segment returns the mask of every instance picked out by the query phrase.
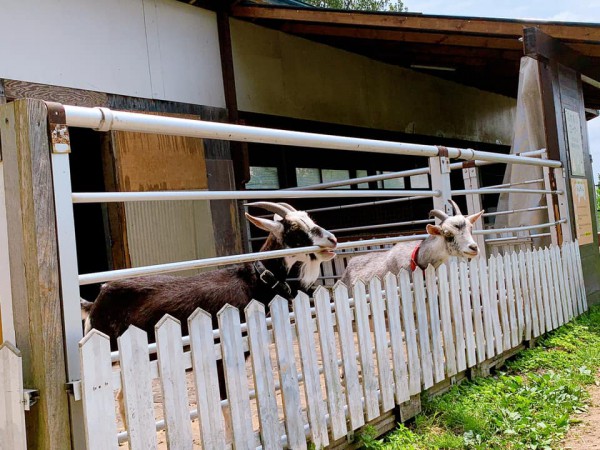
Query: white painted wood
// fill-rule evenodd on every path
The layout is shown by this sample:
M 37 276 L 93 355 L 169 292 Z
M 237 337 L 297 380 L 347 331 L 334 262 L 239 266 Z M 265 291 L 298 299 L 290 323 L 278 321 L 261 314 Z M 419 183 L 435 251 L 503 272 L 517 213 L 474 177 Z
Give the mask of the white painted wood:
M 568 303 L 566 291 L 566 283 L 560 253 L 560 248 L 557 246 L 553 246 L 551 250 L 552 262 L 554 270 L 556 287 L 555 290 L 559 292 L 559 304 L 560 308 L 559 314 L 561 321 L 561 325 L 569 321 Z
M 293 337 L 289 314 L 288 300 L 278 296 L 270 304 L 270 310 L 279 371 L 279 375 L 285 420 L 287 439 L 287 443 L 290 448 L 306 449 L 307 447 L 304 429 L 304 421 L 302 417 L 298 376 L 293 345 Z
M 507 350 L 511 348 L 511 338 L 509 317 L 507 301 L 506 286 L 506 281 L 505 277 L 503 256 L 499 255 L 496 260 L 496 266 L 497 270 L 496 275 L 496 279 L 498 287 L 498 296 L 499 314 L 502 327 L 503 345 L 504 350 Z
M 347 428 L 344 410 L 345 397 L 342 388 L 339 369 L 337 363 L 337 352 L 334 333 L 333 316 L 330 305 L 330 297 L 328 291 L 323 288 L 317 288 L 314 294 L 314 298 L 318 331 L 327 393 L 327 400 L 329 412 L 331 435 L 333 440 L 337 440 L 347 434 Z M 351 393 L 360 397 L 360 391 Z M 356 285 L 353 290 L 356 294 Z
M 449 272 L 451 312 L 454 323 L 457 366 L 457 370 L 460 371 L 466 370 L 467 366 L 466 357 L 466 347 L 463 320 L 462 307 L 462 301 L 460 291 L 460 277 L 456 258 L 450 258 L 447 264 Z
M 155 329 L 160 380 L 163 396 L 163 407 L 164 411 L 166 435 L 169 448 L 191 449 L 193 445 L 191 422 L 189 416 L 189 407 L 183 359 L 183 348 L 181 342 L 182 336 L 180 322 L 171 316 L 166 315 L 156 324 Z
M 579 289 L 582 303 L 582 307 L 584 312 L 588 310 L 588 306 L 586 293 L 585 288 L 585 282 L 582 267 L 582 263 L 578 241 L 576 241 L 576 245 L 574 246 L 576 257 L 575 257 L 579 280 Z
M 364 284 L 360 281 L 354 285 L 355 315 L 360 358 L 363 390 L 366 416 L 366 420 L 369 421 L 379 416 L 379 407 L 378 394 L 379 384 L 376 376 L 373 355 L 373 346 L 369 324 L 369 313 Z
M 475 345 L 477 360 L 478 363 L 485 361 L 486 345 L 483 324 L 481 298 L 479 276 L 479 267 L 477 259 L 471 259 L 469 263 L 470 286 L 475 338 Z
M 537 289 L 535 281 L 535 254 L 529 248 L 526 252 L 525 256 L 527 271 L 527 280 L 530 303 L 532 322 L 532 336 L 535 338 L 539 336 L 543 331 L 544 324 L 543 313 L 540 309 L 538 300 L 541 293 Z
M 549 319 L 549 326 L 548 330 L 554 330 L 557 326 L 556 304 L 553 300 L 553 290 L 551 274 L 551 268 L 548 263 L 547 252 L 547 248 L 544 249 L 539 251 L 540 259 L 540 275 L 542 286 L 542 291 L 544 299 L 544 305 L 547 319 Z
M 425 270 L 425 275 L 427 298 L 427 303 L 429 311 L 429 319 L 434 369 L 434 380 L 437 384 L 445 379 L 444 355 L 444 350 L 441 332 L 440 314 L 439 307 L 439 299 L 436 273 L 435 268 L 431 265 Z
M 580 280 L 579 279 L 579 272 L 577 266 L 577 259 L 576 246 L 578 241 L 574 241 L 570 246 L 570 262 L 571 270 L 573 275 L 573 279 L 574 291 L 576 296 L 577 312 L 578 316 L 582 314 L 584 310 L 583 305 L 583 300 L 581 295 L 581 291 L 579 287 Z
M 501 323 L 500 320 L 499 304 L 497 280 L 497 260 L 501 257 L 492 255 L 489 259 L 488 272 L 490 307 L 494 332 L 494 341 L 497 355 L 501 354 L 504 350 L 504 341 Z
M 241 332 L 241 327 L 239 311 L 230 305 L 226 305 L 217 314 L 220 333 L 224 373 L 231 420 L 234 449 L 256 449 L 256 444 L 253 430 L 244 354 L 244 349 Z
M 479 275 L 483 321 L 485 338 L 485 345 L 487 358 L 491 358 L 495 356 L 494 345 L 494 332 L 491 308 L 491 303 L 489 291 L 489 284 L 487 263 L 484 259 L 480 258 L 478 259 Z
M 216 18 L 215 12 L 166 0 L 112 0 L 99 4 L 93 2 L 83 3 L 73 0 L 39 3 L 29 0 L 6 5 L 2 12 L 7 24 L 0 29 L 0 42 L 14 41 L 14 53 L 0 47 L 0 61 L 10 59 L 11 63 L 1 65 L 3 78 L 107 92 L 136 97 L 152 98 L 221 107 L 225 107 Z M 70 68 L 67 72 L 58 57 L 39 51 L 38 41 L 51 34 L 57 47 L 70 56 Z M 30 18 L 38 24 L 31 39 L 13 40 L 21 31 L 17 25 L 22 14 L 30 14 Z M 102 30 L 102 38 L 98 39 L 90 30 Z M 172 67 L 189 67 L 184 71 L 173 71 Z M 173 30 L 167 34 L 163 30 Z M 26 55 L 35 55 L 34 59 Z
M 398 405 L 410 399 L 408 384 L 408 375 L 400 310 L 400 299 L 398 293 L 398 286 L 397 277 L 388 271 L 384 279 L 389 327 L 391 349 L 392 353 L 395 398 Z M 337 301 L 336 303 L 336 312 L 337 310 Z
M 22 359 L 19 350 L 12 344 L 8 340 L 0 345 L 0 431 L 1 437 L 0 448 L 8 450 L 27 450 L 26 434 L 25 415 L 23 401 L 23 380 Z
M 16 343 L 12 301 L 12 291 L 8 248 L 9 243 L 7 218 L 6 213 L 6 193 L 4 183 L 4 163 L 0 160 L 0 321 L 0 327 L 2 331 L 2 336 L 1 340 L 8 341 L 14 344 Z
M 545 301 L 545 297 L 543 293 L 541 271 L 541 261 L 543 258 L 540 248 L 533 251 L 532 256 L 534 272 L 534 281 L 536 297 L 536 301 L 540 325 L 540 335 L 551 330 L 551 320 L 550 313 L 547 309 Z
M 456 351 L 454 339 L 454 333 L 452 325 L 452 316 L 450 306 L 448 275 L 446 265 L 442 263 L 437 270 L 437 275 L 439 286 L 439 301 L 441 325 L 444 342 L 443 346 L 445 351 L 445 359 L 446 377 L 452 377 L 457 373 L 456 360 Z
M 379 378 L 381 404 L 382 412 L 386 412 L 395 407 L 394 396 L 394 390 L 392 372 L 390 364 L 390 356 L 388 346 L 388 340 L 385 319 L 385 303 L 382 297 L 382 286 L 379 278 L 375 277 L 370 280 L 369 285 L 370 302 L 373 324 L 375 347 L 377 362 L 377 371 Z
M 519 263 L 519 271 L 518 273 L 521 290 L 521 295 L 523 307 L 523 316 L 524 326 L 523 331 L 525 340 L 530 341 L 532 337 L 533 323 L 528 278 L 529 268 L 527 267 L 526 256 L 526 252 L 520 251 L 517 256 Z
M 423 276 L 423 271 L 418 267 L 413 273 L 413 282 L 418 328 L 419 348 L 421 360 L 422 376 L 423 388 L 426 389 L 434 385 L 433 372 L 433 360 L 429 335 L 429 324 L 425 296 L 425 290 Z
M 315 448 L 321 448 L 326 447 L 329 443 L 328 433 L 326 419 L 326 410 L 320 382 L 318 357 L 317 357 L 315 337 L 313 330 L 309 296 L 302 292 L 298 292 L 293 304 L 298 341 L 302 367 L 304 378 L 305 396 L 307 408 L 307 414 L 310 427 L 310 441 L 314 444 Z
M 571 285 L 571 278 L 570 269 L 568 263 L 568 258 L 566 250 L 567 244 L 565 243 L 559 250 L 559 262 L 561 266 L 560 270 L 562 270 L 563 274 L 564 289 L 566 298 L 567 315 L 568 321 L 572 320 L 575 315 L 573 300 L 573 291 Z
M 579 316 L 583 311 L 581 298 L 581 294 L 579 288 L 578 272 L 575 265 L 575 248 L 576 242 L 571 242 L 568 247 L 569 255 L 569 261 L 568 261 L 572 278 L 572 290 L 574 298 L 574 304 L 577 316 Z
M 85 437 L 88 450 L 97 450 L 118 449 L 114 391 L 111 384 L 112 366 L 110 356 L 110 344 L 108 336 L 93 329 L 80 342 L 80 352 L 82 383 L 82 398 L 83 404 Z
M 470 288 L 468 268 L 467 262 L 462 258 L 459 265 L 460 276 L 461 296 L 465 338 L 467 357 L 467 366 L 470 367 L 474 366 L 477 362 L 476 357 L 475 342 L 473 326 L 473 314 L 472 310 Z
M 143 330 L 133 326 L 129 326 L 128 330 L 117 339 L 120 358 L 120 369 L 122 380 L 122 389 L 127 421 L 128 437 L 130 448 L 154 448 L 158 445 L 155 427 L 154 408 L 147 335 Z
M 344 379 L 346 395 L 346 401 L 348 406 L 349 424 L 351 430 L 355 430 L 365 424 L 362 402 L 361 399 L 362 395 L 356 395 L 357 392 L 361 392 L 362 388 L 359 382 L 357 356 L 354 340 L 354 335 L 352 327 L 352 314 L 350 307 L 347 287 L 342 283 L 337 283 L 334 289 L 335 307 L 335 313 L 337 321 L 340 345 L 344 371 Z
M 410 396 L 419 394 L 421 390 L 421 365 L 418 350 L 416 335 L 415 318 L 413 305 L 414 301 L 411 285 L 410 276 L 408 271 L 404 269 L 400 271 L 399 278 L 402 312 L 402 318 L 404 326 L 405 336 L 407 351 L 407 358 L 409 373 L 409 392 Z
M 517 255 L 517 252 L 512 252 L 510 256 L 512 268 L 513 284 L 515 295 L 515 302 L 517 321 L 517 342 L 519 343 L 523 340 L 525 324 L 525 319 L 523 295 L 523 290 L 521 280 L 521 276 L 525 269 L 520 263 L 518 254 L 522 254 L 522 249 Z
M 556 307 L 557 323 L 557 327 L 565 323 L 562 303 L 563 301 L 563 297 L 560 286 L 559 281 L 559 274 L 557 265 L 555 259 L 555 254 L 554 249 L 557 247 L 553 245 L 548 250 L 546 258 L 547 258 L 547 263 L 550 268 L 550 272 L 552 280 L 553 293 L 553 297 Z
M 513 277 L 512 262 L 510 255 L 511 252 L 506 252 L 503 256 L 504 272 L 505 276 L 507 309 L 508 309 L 510 330 L 510 336 L 511 348 L 516 347 L 520 342 L 518 339 L 518 327 L 516 315 L 516 306 Z
M 190 335 L 191 355 L 194 378 L 200 429 L 200 436 L 202 448 L 209 449 L 219 449 L 225 447 L 225 425 L 220 401 L 219 382 L 215 356 L 215 346 L 213 334 L 212 316 L 203 310 L 197 309 L 188 319 L 188 327 Z
M 275 382 L 271 360 L 269 336 L 267 329 L 265 307 L 261 302 L 253 300 L 244 310 L 247 325 L 248 337 L 252 366 L 260 427 L 261 442 L 264 449 L 278 449 L 281 445 L 280 439 L 284 431 L 280 428 L 275 387 Z

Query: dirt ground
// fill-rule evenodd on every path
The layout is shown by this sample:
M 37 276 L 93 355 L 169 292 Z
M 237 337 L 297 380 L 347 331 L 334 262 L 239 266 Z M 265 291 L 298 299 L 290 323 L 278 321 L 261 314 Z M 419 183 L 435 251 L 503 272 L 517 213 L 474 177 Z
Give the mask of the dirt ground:
M 597 383 L 589 389 L 591 400 L 590 406 L 588 411 L 575 417 L 582 422 L 572 426 L 562 444 L 562 448 L 572 450 L 600 450 L 600 387 Z M 600 380 L 600 372 L 595 379 Z

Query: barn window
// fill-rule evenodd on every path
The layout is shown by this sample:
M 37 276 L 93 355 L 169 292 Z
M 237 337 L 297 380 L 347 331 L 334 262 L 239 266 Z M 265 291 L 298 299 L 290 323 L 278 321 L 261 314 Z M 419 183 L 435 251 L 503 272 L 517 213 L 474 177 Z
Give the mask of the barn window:
M 362 178 L 368 176 L 368 174 L 367 170 L 356 170 L 356 174 L 357 178 Z M 369 189 L 369 183 L 365 182 L 366 183 L 361 183 L 356 186 L 360 189 Z
M 278 171 L 277 167 L 250 166 L 250 173 L 251 177 L 249 182 L 246 185 L 246 189 L 279 189 L 280 185 L 279 184 Z
M 296 168 L 295 171 L 296 172 L 297 184 L 300 187 L 336 181 L 348 180 L 350 176 L 349 170 L 322 169 L 314 168 Z M 347 185 L 337 187 L 337 189 L 348 189 L 351 187 Z
M 397 178 L 384 180 L 378 182 L 378 189 L 404 189 L 405 185 L 404 178 Z M 387 171 L 378 171 L 377 174 L 388 174 L 393 172 Z
M 410 177 L 411 184 L 411 188 L 416 189 L 428 189 L 429 187 L 429 178 L 427 174 L 424 174 L 420 175 L 415 175 Z

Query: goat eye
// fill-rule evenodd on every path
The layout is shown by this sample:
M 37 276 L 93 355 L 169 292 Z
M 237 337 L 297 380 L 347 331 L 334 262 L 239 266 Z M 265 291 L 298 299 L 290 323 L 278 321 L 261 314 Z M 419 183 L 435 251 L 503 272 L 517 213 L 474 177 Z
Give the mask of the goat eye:
M 452 242 L 454 238 L 454 236 L 450 234 L 445 235 L 444 237 L 447 243 L 448 242 Z

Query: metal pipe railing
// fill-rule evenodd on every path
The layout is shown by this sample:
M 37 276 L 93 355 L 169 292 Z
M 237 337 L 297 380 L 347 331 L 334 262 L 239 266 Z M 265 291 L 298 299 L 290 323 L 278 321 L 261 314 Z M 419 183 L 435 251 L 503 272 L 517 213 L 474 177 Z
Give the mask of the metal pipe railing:
M 436 197 L 440 195 L 440 191 L 434 190 L 421 191 L 415 190 L 343 190 L 309 191 L 278 190 L 274 191 L 158 191 L 136 192 L 81 192 L 72 194 L 72 200 L 74 204 L 89 203 L 103 203 L 149 201 L 201 200 L 241 200 L 295 198 L 342 198 L 365 197 L 406 197 L 418 195 L 422 197 Z
M 439 156 L 442 150 L 439 146 L 392 142 L 368 139 L 326 135 L 322 134 L 263 128 L 207 121 L 149 115 L 138 113 L 111 110 L 107 108 L 93 108 L 65 105 L 66 124 L 70 126 L 88 128 L 104 131 L 112 130 L 161 134 L 245 142 L 327 149 L 432 157 Z M 522 164 L 549 167 L 561 167 L 561 162 L 526 157 L 450 147 L 444 147 L 443 152 L 447 151 L 448 157 L 467 160 L 476 160 Z
M 537 179 L 524 181 L 520 182 L 501 184 L 481 187 L 481 189 L 485 189 L 504 188 L 508 188 L 513 186 L 526 185 L 532 184 L 541 183 L 545 180 L 543 178 L 541 179 Z
M 506 242 L 517 240 L 527 240 L 535 238 L 547 237 L 551 237 L 551 233 L 542 233 L 538 234 L 519 236 L 515 236 L 499 238 L 488 239 L 484 242 L 487 244 L 491 243 Z
M 429 174 L 430 170 L 429 168 L 418 168 L 420 169 L 415 169 L 389 173 L 385 174 L 367 176 L 344 180 L 321 183 L 307 186 L 288 188 L 283 190 L 307 190 L 326 189 L 331 187 L 348 186 L 368 182 L 372 182 L 407 177 L 416 175 Z
M 484 213 L 482 217 L 488 217 L 504 215 L 508 215 L 521 212 L 528 212 L 542 210 L 547 210 L 547 206 L 537 206 L 539 207 L 535 207 L 518 209 L 509 210 L 497 212 Z
M 315 253 L 324 250 L 316 245 L 297 248 L 226 256 L 162 264 L 141 267 L 84 274 L 79 275 L 79 285 L 85 285 L 142 276 L 205 268 L 240 263 L 250 262 L 258 260 L 272 259 L 299 254 Z M 341 243 L 337 245 L 337 249 L 353 248 L 368 245 L 382 245 L 406 241 L 426 239 L 428 234 L 405 236 Z
M 505 188 L 501 189 L 491 188 L 481 188 L 477 189 L 452 190 L 451 195 L 453 196 L 477 194 L 500 194 L 505 193 L 528 194 L 545 194 L 562 195 L 564 192 L 561 190 L 528 189 L 512 188 Z
M 471 233 L 474 235 L 483 235 L 496 234 L 506 232 L 517 232 L 535 229 L 544 228 L 548 228 L 562 223 L 566 223 L 567 221 L 566 219 L 562 219 L 557 221 L 534 225 L 515 227 L 501 228 L 495 229 L 479 230 L 475 230 Z

